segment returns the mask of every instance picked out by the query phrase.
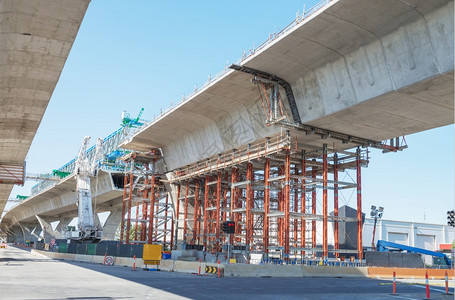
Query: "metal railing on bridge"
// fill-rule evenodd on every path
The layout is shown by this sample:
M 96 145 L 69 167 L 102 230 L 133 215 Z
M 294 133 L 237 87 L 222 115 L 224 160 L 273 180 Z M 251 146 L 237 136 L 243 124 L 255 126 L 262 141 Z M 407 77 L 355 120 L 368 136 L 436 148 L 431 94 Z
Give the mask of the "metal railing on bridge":
M 244 61 L 254 55 L 268 46 L 274 41 L 278 38 L 282 36 L 286 33 L 317 12 L 335 0 L 322 0 L 307 10 L 304 10 L 300 15 L 300 12 L 297 12 L 296 18 L 279 32 L 275 32 L 269 35 L 268 39 L 255 48 L 255 46 L 247 52 L 243 51 L 241 58 L 233 63 L 240 65 Z M 169 106 L 165 109 L 162 109 L 159 115 L 153 117 L 152 123 L 158 120 L 171 111 L 177 108 L 177 107 L 193 98 L 194 96 L 206 88 L 215 81 L 221 78 L 231 70 L 228 63 L 226 63 L 225 68 L 214 76 L 209 76 L 207 81 L 203 85 L 199 87 L 195 86 L 195 88 L 193 92 L 187 96 L 183 95 L 182 99 L 175 103 L 171 102 Z
M 124 126 L 114 132 L 105 138 L 103 140 L 102 156 L 104 160 L 99 162 L 99 168 L 102 170 L 124 172 L 124 164 L 116 158 L 120 157 L 128 151 L 117 147 L 124 141 L 149 124 L 148 122 L 144 122 L 141 126 L 135 127 Z M 45 180 L 41 181 L 31 188 L 31 196 L 34 196 L 54 186 L 66 177 L 59 178 L 61 180 L 55 180 L 56 176 L 49 174 L 47 175 L 54 180 Z M 55 171 L 61 173 L 68 173 L 72 174 L 74 171 L 77 158 L 76 157 Z M 91 146 L 87 151 L 87 157 L 90 161 L 95 154 L 95 146 Z

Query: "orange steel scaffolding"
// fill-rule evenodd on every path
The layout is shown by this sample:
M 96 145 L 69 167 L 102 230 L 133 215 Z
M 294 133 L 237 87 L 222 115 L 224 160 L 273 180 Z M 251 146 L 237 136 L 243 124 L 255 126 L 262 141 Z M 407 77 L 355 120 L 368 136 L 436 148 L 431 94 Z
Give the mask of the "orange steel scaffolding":
M 127 155 L 123 158 L 127 164 L 124 180 L 124 185 L 122 209 L 122 219 L 120 227 L 120 242 L 127 244 L 162 243 L 165 249 L 171 249 L 173 246 L 173 225 L 174 227 L 172 206 L 169 201 L 168 194 L 161 179 L 162 174 L 155 174 L 154 163 L 162 157 L 157 149 L 147 154 L 134 152 Z M 132 209 L 135 209 L 135 219 L 131 219 Z
M 278 252 L 283 259 L 314 257 L 327 258 L 330 253 L 337 257 L 342 253 L 353 253 L 362 258 L 361 167 L 368 163 L 368 157 L 358 148 L 356 152 L 336 151 L 325 144 L 320 148 L 300 143 L 288 133 L 267 139 L 262 142 L 199 162 L 182 169 L 174 171 L 174 178 L 169 182 L 177 188 L 178 206 L 183 199 L 184 210 L 183 219 L 180 213 L 176 214 L 177 219 L 176 240 L 179 235 L 180 225 L 183 220 L 183 234 L 178 238 L 193 249 L 198 249 L 217 254 L 226 251 L 230 244 L 235 250 L 243 252 L 248 262 L 251 252 L 274 256 Z M 357 189 L 357 218 L 340 217 L 338 205 L 339 192 L 346 189 Z M 357 249 L 340 249 L 339 238 L 339 222 L 357 222 Z M 350 182 L 338 181 L 339 173 L 349 169 L 357 171 L 356 181 Z M 226 220 L 233 220 L 236 224 L 235 234 L 228 236 L 221 231 L 221 223 Z M 333 215 L 329 215 L 328 190 L 334 191 Z M 334 224 L 333 247 L 329 247 L 329 222 Z M 317 227 L 319 223 L 322 229 L 322 238 L 318 238 Z M 185 197 L 179 197 L 184 191 Z M 318 195 L 317 190 L 323 190 Z M 322 201 L 317 199 L 322 196 Z

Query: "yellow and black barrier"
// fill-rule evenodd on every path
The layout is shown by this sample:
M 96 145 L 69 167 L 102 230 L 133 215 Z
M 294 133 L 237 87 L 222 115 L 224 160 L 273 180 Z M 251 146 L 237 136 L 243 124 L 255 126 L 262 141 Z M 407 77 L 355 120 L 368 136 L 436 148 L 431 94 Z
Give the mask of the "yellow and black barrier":
M 218 272 L 218 268 L 216 267 L 209 266 L 205 266 L 205 273 L 211 274 L 215 274 L 215 276 Z

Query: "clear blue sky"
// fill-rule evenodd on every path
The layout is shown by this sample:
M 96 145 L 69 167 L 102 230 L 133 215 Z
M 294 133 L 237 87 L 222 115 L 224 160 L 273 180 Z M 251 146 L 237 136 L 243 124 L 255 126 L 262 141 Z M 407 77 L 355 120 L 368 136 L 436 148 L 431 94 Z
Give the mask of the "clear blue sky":
M 83 136 L 91 135 L 93 144 L 97 137 L 105 137 L 120 127 L 121 113 L 124 109 L 134 116 L 144 107 L 143 119 L 152 119 L 161 109 L 191 93 L 195 85 L 200 86 L 205 82 L 210 74 L 215 74 L 223 69 L 227 61 L 232 62 L 240 58 L 243 50 L 247 50 L 267 39 L 269 33 L 280 30 L 294 19 L 298 10 L 313 6 L 317 1 L 207 1 L 121 1 L 93 0 L 89 7 L 61 76 L 27 157 L 27 172 L 32 173 L 46 173 L 63 165 L 77 155 Z M 400 153 L 383 154 L 372 149 L 370 166 L 363 170 L 363 188 L 364 212 L 369 213 L 370 204 L 385 206 L 384 218 L 423 221 L 439 223 L 446 223 L 446 211 L 454 207 L 454 125 L 406 137 L 410 148 Z M 34 182 L 26 184 L 25 188 L 14 188 L 12 195 L 21 194 L 27 195 Z M 346 203 L 355 206 L 355 198 L 349 199 L 348 192 Z

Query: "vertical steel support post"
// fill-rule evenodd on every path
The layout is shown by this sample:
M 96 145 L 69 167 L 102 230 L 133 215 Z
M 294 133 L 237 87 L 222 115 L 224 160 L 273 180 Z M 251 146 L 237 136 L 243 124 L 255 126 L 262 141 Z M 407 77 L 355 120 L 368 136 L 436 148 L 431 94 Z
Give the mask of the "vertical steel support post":
M 194 193 L 194 208 L 193 221 L 193 225 L 192 244 L 194 245 L 198 239 L 199 238 L 197 238 L 199 234 L 197 231 L 197 223 L 199 220 L 198 211 L 199 213 L 199 180 L 196 180 L 196 183 Z
M 298 212 L 299 195 L 298 192 L 298 179 L 296 176 L 296 178 L 294 181 L 294 212 Z M 298 247 L 298 243 L 297 245 L 298 239 L 298 221 L 300 221 L 296 218 L 294 218 L 293 221 L 294 229 L 293 231 L 294 247 Z M 294 174 L 297 175 L 299 174 L 298 166 L 296 163 L 294 166 Z
M 207 212 L 209 197 L 209 189 L 208 182 L 210 181 L 210 177 L 208 176 L 207 175 L 205 180 L 204 199 L 204 205 L 203 224 L 203 245 L 206 252 L 207 243 L 208 219 L 208 210 Z
M 284 218 L 278 218 L 277 220 L 278 230 L 277 234 L 278 238 L 278 243 L 280 247 L 284 247 Z M 284 214 L 285 213 L 284 202 L 284 189 L 280 188 L 278 192 L 278 210 Z M 283 164 L 281 165 L 278 170 L 278 175 L 281 176 L 285 173 Z
M 129 244 L 130 242 L 130 237 L 131 217 L 131 210 L 133 191 L 133 183 L 134 177 L 133 172 L 130 173 L 129 188 L 128 201 L 127 208 L 128 214 L 127 212 L 127 217 L 126 236 L 126 244 Z
M 215 186 L 212 196 L 210 200 L 210 207 L 215 207 L 215 211 L 211 210 L 210 211 L 209 216 L 210 214 L 209 225 L 209 232 L 211 235 L 210 239 L 209 239 L 212 243 L 213 244 L 212 247 L 212 253 L 215 253 L 216 249 L 217 248 L 213 246 L 214 245 L 216 244 L 216 231 L 215 227 L 216 223 L 216 216 L 215 218 L 216 212 L 216 197 L 217 191 Z
M 327 148 L 327 144 L 323 144 L 323 255 L 324 259 L 327 259 L 328 255 L 328 175 Z
M 186 184 L 185 190 L 184 209 L 184 219 L 183 234 L 183 238 L 185 242 L 186 245 L 187 241 L 187 226 L 188 208 L 188 201 L 189 185 L 189 181 L 187 181 Z
M 286 150 L 285 163 L 285 168 L 284 172 L 285 177 L 284 182 L 285 186 L 284 191 L 284 209 L 285 213 L 284 220 L 284 248 L 285 260 L 289 259 L 290 251 L 290 179 L 291 181 L 290 175 L 291 167 L 290 150 Z
M 137 241 L 138 232 L 139 216 L 139 208 L 140 206 L 138 201 L 136 204 L 136 215 L 135 224 L 134 237 L 134 241 Z
M 312 190 L 312 214 L 315 215 L 316 215 L 316 202 L 317 204 L 316 197 L 316 187 L 317 186 L 313 185 Z M 317 245 L 315 244 L 317 243 L 316 236 L 316 220 L 313 219 L 312 222 L 312 248 L 316 248 Z M 312 170 L 312 175 L 313 183 L 315 182 L 317 174 L 317 169 L 313 165 Z M 315 257 L 316 256 L 316 252 L 313 252 L 313 256 Z M 313 159 L 313 163 L 314 162 L 317 160 Z
M 270 159 L 266 158 L 264 169 L 264 208 L 263 231 L 263 238 L 264 252 L 267 256 L 268 253 L 269 239 L 269 217 L 268 215 L 270 211 L 270 187 L 269 183 L 270 171 Z
M 305 180 L 306 174 L 306 165 L 305 150 L 302 150 L 301 170 L 301 175 L 303 176 L 301 180 L 301 213 L 304 214 L 306 213 L 306 178 Z M 306 246 L 306 222 L 305 217 L 301 217 L 301 248 L 305 248 Z M 302 259 L 303 259 L 305 255 L 305 251 L 302 251 L 301 254 Z
M 155 195 L 155 202 L 156 204 L 154 214 L 154 219 L 155 217 L 154 224 L 154 236 L 156 241 L 158 241 L 158 223 L 159 225 L 158 215 L 160 211 L 160 199 L 161 197 L 160 188 L 159 184 L 156 186 L 157 192 Z
M 242 215 L 241 213 L 237 213 L 235 214 L 236 222 L 236 233 L 240 235 L 242 234 L 242 227 L 240 223 L 241 221 L 242 223 Z M 235 198 L 237 202 L 236 203 L 236 208 L 242 208 L 241 191 L 238 187 L 234 190 L 236 191 L 236 195 Z M 238 168 L 236 171 L 236 182 L 239 182 L 240 178 L 240 173 Z M 238 241 L 240 243 L 242 239 L 242 237 L 240 236 L 235 240 Z
M 147 187 L 149 183 L 147 175 L 144 180 L 144 187 L 145 187 L 143 192 L 142 217 L 142 221 L 140 225 L 141 226 L 140 241 L 145 241 L 146 239 L 146 231 L 147 223 L 146 225 L 147 220 L 148 206 L 148 189 Z
M 153 238 L 154 221 L 155 209 L 155 182 L 156 176 L 152 174 L 150 186 L 151 184 L 150 197 L 150 206 L 149 221 L 148 240 L 148 244 L 152 244 Z
M 246 225 L 245 229 L 246 235 L 245 241 L 247 253 L 249 253 L 251 249 L 250 248 L 250 243 L 253 227 L 252 229 L 250 225 L 251 223 L 251 218 L 252 218 L 250 210 L 253 199 L 251 199 L 252 193 L 251 194 L 252 188 L 253 175 L 252 164 L 248 162 L 247 169 L 247 182 L 248 182 L 246 186 L 246 216 L 245 220 Z
M 217 172 L 217 178 L 216 199 L 216 218 L 215 216 L 216 224 L 215 232 L 216 238 L 216 247 L 215 251 L 220 253 L 220 232 L 221 230 L 220 225 L 220 221 L 221 213 L 220 215 L 221 201 L 221 172 Z
M 179 226 L 180 210 L 180 193 L 181 193 L 180 189 L 181 187 L 179 183 L 177 186 L 177 200 L 175 215 L 175 241 L 173 241 L 175 244 L 175 249 L 177 249 L 178 239 Z
M 236 208 L 236 204 L 237 200 L 236 198 L 237 192 L 237 188 L 234 187 L 234 185 L 237 181 L 237 170 L 236 168 L 232 168 L 231 179 L 231 187 L 230 198 L 231 196 L 230 203 L 230 213 L 229 217 L 231 221 L 237 221 L 236 220 L 233 210 Z M 230 243 L 232 246 L 234 239 L 232 233 L 230 236 Z M 238 230 L 239 224 L 236 222 L 235 231 L 235 233 L 238 233 Z
M 129 187 L 128 181 L 129 175 L 127 174 L 125 174 L 124 179 L 124 188 L 122 202 L 122 216 L 120 228 L 121 228 L 120 233 L 120 243 L 124 244 L 123 243 L 123 241 L 125 229 L 125 221 L 126 207 L 127 191 Z
M 334 155 L 334 163 L 333 167 L 334 171 L 334 218 L 335 216 L 334 223 L 334 239 L 335 244 L 334 246 L 335 250 L 339 250 L 339 222 L 337 218 L 338 218 L 339 214 L 339 206 L 338 199 L 339 195 L 338 194 L 339 190 L 338 187 L 338 156 L 336 152 Z M 340 253 L 336 252 L 335 251 L 335 255 L 338 259 Z
M 174 214 L 171 214 L 171 227 L 170 232 L 171 230 L 170 243 L 170 250 L 172 250 L 174 245 L 174 227 L 175 219 Z M 174 207 L 175 206 L 171 205 L 173 209 L 174 212 Z
M 222 214 L 222 218 L 223 222 L 226 221 L 227 221 L 227 203 L 228 185 L 226 184 L 223 190 L 223 195 Z M 224 181 L 227 183 L 229 180 L 229 176 L 228 172 L 225 172 Z
M 362 260 L 363 256 L 362 226 L 362 205 L 361 184 L 361 151 L 359 147 L 357 149 L 356 170 L 357 168 L 357 218 L 358 222 L 357 231 L 357 246 L 359 254 L 359 260 Z
M 167 227 L 168 219 L 167 221 L 168 207 L 168 194 L 166 194 L 165 203 L 165 209 L 164 214 L 165 212 L 164 221 L 165 219 L 164 226 L 163 243 L 163 250 L 165 246 L 167 241 Z

